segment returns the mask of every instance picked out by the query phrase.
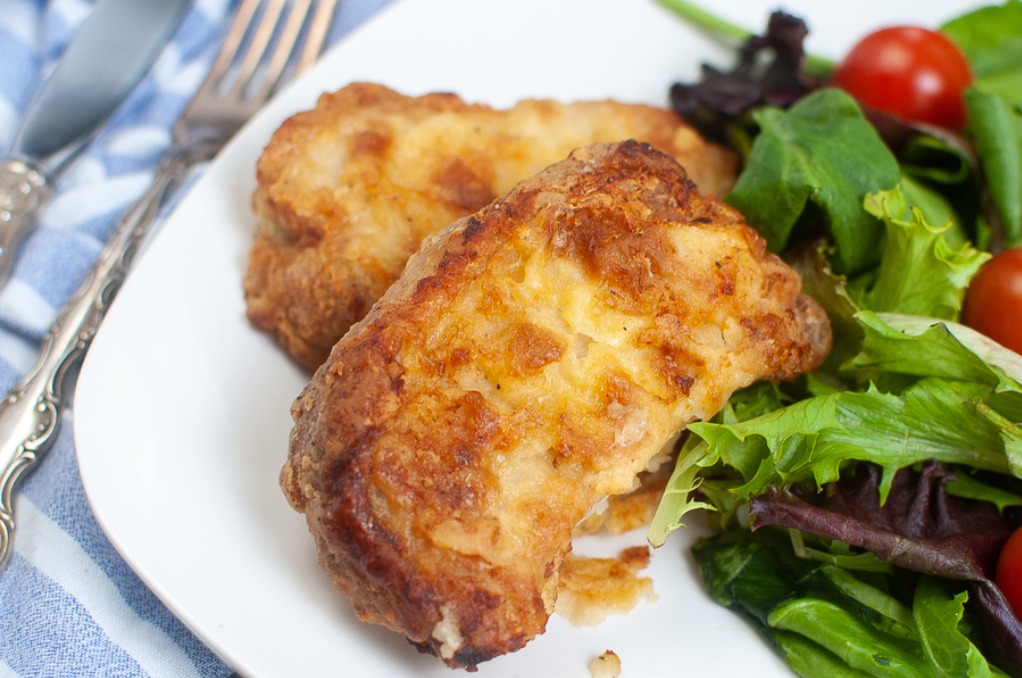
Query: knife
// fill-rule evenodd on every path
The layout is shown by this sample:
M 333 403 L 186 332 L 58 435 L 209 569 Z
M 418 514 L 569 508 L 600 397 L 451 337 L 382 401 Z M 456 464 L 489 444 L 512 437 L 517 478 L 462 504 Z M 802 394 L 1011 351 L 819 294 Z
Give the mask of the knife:
M 192 0 L 100 0 L 83 22 L 52 73 L 46 80 L 31 105 L 5 159 L 0 164 L 0 287 L 9 279 L 19 246 L 33 226 L 38 209 L 51 193 L 53 184 L 61 171 L 116 109 L 147 71 L 183 18 Z

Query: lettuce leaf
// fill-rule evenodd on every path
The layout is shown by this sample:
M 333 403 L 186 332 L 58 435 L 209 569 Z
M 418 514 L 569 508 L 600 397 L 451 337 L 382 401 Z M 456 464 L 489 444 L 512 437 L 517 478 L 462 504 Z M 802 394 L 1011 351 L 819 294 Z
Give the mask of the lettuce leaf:
M 734 142 L 742 135 L 746 111 L 761 105 L 785 107 L 820 86 L 820 81 L 806 74 L 803 41 L 809 30 L 801 19 L 779 11 L 771 13 L 764 35 L 753 35 L 718 19 L 684 0 L 661 0 L 662 4 L 690 20 L 706 20 L 714 31 L 722 30 L 730 41 L 741 42 L 736 65 L 728 70 L 721 70 L 709 64 L 703 64 L 700 80 L 692 83 L 675 82 L 670 89 L 671 105 L 677 114 L 695 127 L 705 136 L 720 142 Z
M 742 392 L 713 421 L 693 424 L 650 529 L 649 538 L 655 547 L 664 543 L 670 531 L 681 526 L 686 512 L 719 504 L 738 503 L 773 486 L 812 480 L 818 486 L 839 479 L 843 466 L 853 460 L 874 462 L 885 472 L 879 488 L 881 500 L 886 500 L 894 474 L 900 469 L 933 459 L 1022 478 L 1022 358 L 962 325 L 929 318 L 863 311 L 854 316 L 863 337 L 860 352 L 842 369 L 868 385 L 863 391 L 818 388 L 819 395 L 787 404 L 783 394 L 774 385 L 761 385 Z M 698 494 L 714 484 L 714 475 L 725 477 L 715 488 L 715 502 L 705 502 Z M 882 382 L 898 387 L 885 391 L 875 385 Z
M 863 335 L 860 353 L 842 368 L 868 385 L 864 391 L 833 391 L 739 421 L 723 419 L 689 425 L 689 430 L 706 443 L 706 448 L 691 447 L 703 455 L 680 461 L 681 473 L 691 473 L 695 466 L 720 462 L 737 470 L 746 481 L 731 490 L 740 498 L 761 492 L 770 485 L 814 480 L 818 486 L 838 479 L 842 465 L 851 460 L 872 461 L 884 470 L 884 481 L 880 484 L 881 500 L 886 498 L 895 471 L 931 459 L 1022 477 L 1022 358 L 972 331 L 957 324 L 923 318 L 863 311 L 855 316 Z M 875 385 L 885 380 L 896 387 L 883 391 Z
M 885 372 L 922 377 L 936 377 L 995 386 L 997 392 L 1022 395 L 1022 356 L 1007 349 L 972 329 L 956 323 L 920 316 L 864 311 L 856 315 L 863 337 L 860 353 L 845 365 L 845 369 L 869 375 Z
M 886 497 L 896 470 L 932 459 L 1000 473 L 1010 473 L 1009 458 L 1020 459 L 1022 444 L 1017 438 L 1002 436 L 1003 419 L 983 406 L 994 390 L 991 386 L 929 378 L 917 381 L 899 394 L 882 392 L 873 387 L 863 392 L 845 391 L 804 400 L 745 422 L 726 424 L 710 422 L 690 424 L 689 430 L 707 442 L 707 452 L 742 472 L 746 482 L 732 490 L 740 498 L 762 492 L 769 486 L 814 480 L 818 486 L 838 479 L 842 466 L 851 460 L 872 461 L 883 469 L 884 475 L 880 488 L 882 502 Z
M 894 480 L 894 491 L 889 501 L 881 503 L 876 496 L 881 470 L 873 464 L 859 464 L 839 481 L 828 486 L 825 492 L 805 491 L 797 485 L 788 489 L 772 487 L 751 501 L 750 512 L 754 528 L 770 525 L 799 529 L 820 537 L 836 539 L 871 552 L 887 562 L 916 572 L 963 580 L 983 580 L 993 577 L 997 555 L 1012 529 L 1010 521 L 1003 517 L 992 504 L 950 497 L 945 488 L 955 475 L 942 465 L 932 461 L 924 464 L 918 472 L 911 469 L 899 470 Z
M 703 509 L 722 512 L 722 522 L 729 522 L 740 500 L 730 493 L 730 488 L 743 480 L 739 474 L 724 467 L 701 438 L 689 435 L 683 441 L 674 470 L 666 486 L 648 531 L 648 539 L 655 548 L 664 544 L 670 532 L 684 526 L 683 517 L 692 510 Z M 713 420 L 725 424 L 743 421 L 779 409 L 786 402 L 790 402 L 773 383 L 761 382 L 735 394 Z M 713 497 L 710 501 L 702 500 L 700 496 Z
M 857 302 L 860 308 L 878 311 L 896 311 L 903 314 L 921 315 L 953 320 L 958 317 L 966 287 L 974 275 L 991 256 L 967 244 L 951 245 L 960 239 L 953 234 L 951 221 L 933 226 L 919 209 L 909 207 L 901 190 L 896 188 L 871 194 L 864 201 L 865 210 L 884 223 L 886 235 L 879 268 L 872 286 Z

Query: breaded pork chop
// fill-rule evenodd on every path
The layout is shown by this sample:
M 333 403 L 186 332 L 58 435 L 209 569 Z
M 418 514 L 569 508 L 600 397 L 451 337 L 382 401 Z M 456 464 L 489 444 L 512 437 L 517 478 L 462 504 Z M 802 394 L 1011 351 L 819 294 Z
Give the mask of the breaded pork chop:
M 305 514 L 323 566 L 363 620 L 386 625 L 453 667 L 469 667 L 521 647 L 543 630 L 555 603 L 558 568 L 570 549 L 572 529 L 599 500 L 630 490 L 637 475 L 674 440 L 688 422 L 713 416 L 734 390 L 761 379 L 785 380 L 817 366 L 830 346 L 830 328 L 823 310 L 800 292 L 800 277 L 773 254 L 735 210 L 696 189 L 677 162 L 642 143 L 588 146 L 522 183 L 490 205 L 430 238 L 372 310 L 341 339 L 294 404 L 289 456 L 281 472 L 281 485 L 293 508 Z
M 702 190 L 723 195 L 732 185 L 738 163 L 731 153 L 707 143 L 669 111 L 649 106 L 600 101 L 565 104 L 547 100 L 526 100 L 505 111 L 467 103 L 452 94 L 435 93 L 417 97 L 405 96 L 377 84 L 357 83 L 322 97 L 314 109 L 291 117 L 275 132 L 259 161 L 253 207 L 259 224 L 245 280 L 248 315 L 254 326 L 269 331 L 298 362 L 314 370 L 349 326 L 360 318 L 399 275 L 407 260 L 426 236 L 479 209 L 523 180 L 585 144 L 633 139 L 648 142 L 679 160 Z

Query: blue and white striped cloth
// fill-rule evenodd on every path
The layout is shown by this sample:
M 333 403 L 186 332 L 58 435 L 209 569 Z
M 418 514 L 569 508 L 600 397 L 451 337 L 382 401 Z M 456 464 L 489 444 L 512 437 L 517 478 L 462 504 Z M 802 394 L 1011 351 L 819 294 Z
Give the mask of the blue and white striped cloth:
M 66 421 L 55 447 L 22 485 L 16 502 L 17 522 L 14 556 L 0 576 L 0 676 L 227 676 L 232 670 L 199 641 L 153 595 L 112 548 L 96 522 L 86 502 L 75 459 L 71 421 Z M 41 214 L 37 231 L 25 242 L 12 280 L 0 292 L 0 393 L 6 393 L 35 361 L 39 342 L 59 310 L 78 287 L 122 213 L 141 196 L 170 140 L 169 128 L 205 74 L 219 44 L 233 6 L 232 0 L 198 0 L 148 75 L 80 157 L 60 177 L 53 196 Z M 40 83 L 95 2 L 87 0 L 0 0 L 0 155 L 10 146 L 20 119 Z M 342 0 L 329 37 L 335 42 L 391 0 Z

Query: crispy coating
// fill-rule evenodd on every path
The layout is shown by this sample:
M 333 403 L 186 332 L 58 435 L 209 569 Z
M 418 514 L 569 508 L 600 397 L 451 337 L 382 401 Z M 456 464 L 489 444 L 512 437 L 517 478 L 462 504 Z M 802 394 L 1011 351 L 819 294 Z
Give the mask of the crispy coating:
M 424 237 L 485 206 L 521 180 L 564 158 L 577 146 L 635 138 L 650 143 L 681 161 L 701 189 L 723 195 L 733 183 L 738 163 L 733 154 L 705 142 L 671 112 L 656 107 L 600 101 L 565 104 L 549 100 L 526 100 L 505 111 L 466 103 L 453 94 L 437 93 L 411 98 L 376 84 L 356 83 L 321 98 L 314 109 L 289 118 L 272 137 L 259 162 L 253 204 L 259 227 L 251 252 L 244 288 L 252 325 L 272 333 L 287 352 L 311 371 L 324 361 L 334 343 L 389 288 Z
M 368 315 L 340 340 L 293 406 L 294 428 L 280 484 L 294 509 L 305 513 L 323 566 L 363 620 L 388 626 L 453 667 L 468 667 L 521 647 L 543 630 L 556 600 L 558 568 L 570 550 L 573 527 L 603 498 L 632 490 L 636 478 L 689 421 L 713 416 L 734 390 L 760 379 L 789 379 L 819 364 L 829 347 L 830 328 L 823 310 L 800 292 L 799 276 L 766 249 L 762 238 L 729 206 L 697 190 L 676 161 L 644 144 L 625 142 L 581 148 L 479 211 L 431 237 Z
M 655 596 L 652 579 L 638 574 L 650 562 L 650 550 L 645 545 L 623 549 L 616 557 L 609 558 L 585 557 L 569 553 L 559 568 L 558 595 L 556 603 L 556 612 L 576 626 L 597 626 L 609 615 L 625 613 L 631 610 L 643 599 L 654 600 Z

